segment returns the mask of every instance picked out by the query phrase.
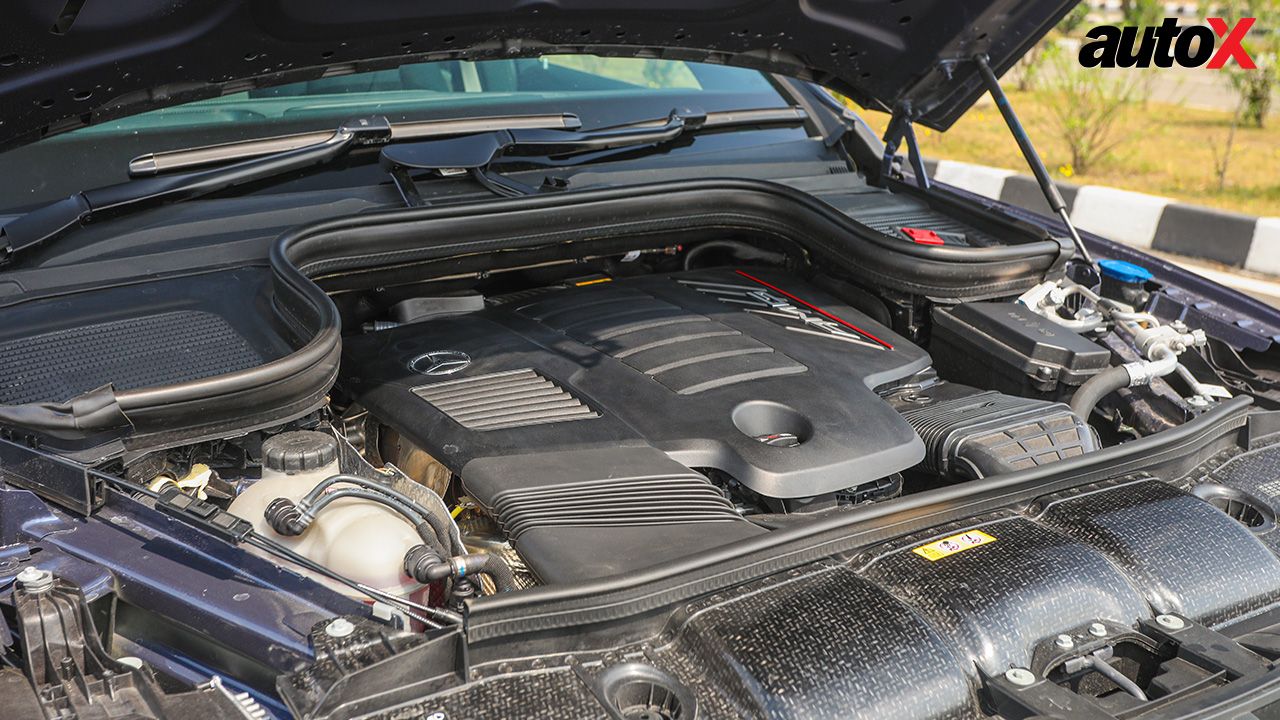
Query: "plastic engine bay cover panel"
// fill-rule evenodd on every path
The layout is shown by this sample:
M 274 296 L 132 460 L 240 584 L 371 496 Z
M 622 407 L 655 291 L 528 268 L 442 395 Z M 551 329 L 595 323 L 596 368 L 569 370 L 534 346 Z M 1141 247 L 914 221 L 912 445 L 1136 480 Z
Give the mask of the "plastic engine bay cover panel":
M 657 275 L 540 290 L 491 299 L 485 310 L 407 325 L 345 340 L 342 384 L 363 405 L 465 479 L 467 463 L 481 458 L 594 449 L 653 446 L 684 466 L 717 468 L 769 498 L 802 498 L 831 493 L 908 468 L 923 459 L 923 443 L 907 423 L 872 388 L 912 375 L 930 365 L 928 354 L 891 331 L 791 275 L 752 268 Z

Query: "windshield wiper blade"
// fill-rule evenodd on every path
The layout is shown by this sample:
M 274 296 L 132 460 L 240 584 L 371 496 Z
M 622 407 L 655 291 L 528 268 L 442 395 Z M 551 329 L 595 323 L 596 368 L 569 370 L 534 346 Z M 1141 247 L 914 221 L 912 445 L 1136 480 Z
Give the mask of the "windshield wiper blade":
M 487 188 L 499 195 L 514 196 L 531 194 L 538 190 L 488 171 L 489 167 L 499 159 L 565 156 L 644 146 L 662 147 L 697 131 L 735 127 L 804 123 L 807 114 L 799 107 L 783 107 L 708 113 L 695 109 L 673 109 L 665 120 L 651 120 L 590 131 L 571 131 L 548 129 L 503 129 L 454 138 L 411 143 L 384 148 L 381 154 L 381 163 L 390 173 L 407 205 L 413 206 L 422 204 L 409 170 L 431 170 L 443 176 L 454 176 L 468 173 Z
M 325 142 L 332 136 L 330 130 L 293 134 L 144 154 L 131 160 L 128 169 L 131 177 L 143 177 L 274 154 Z M 571 130 L 581 128 L 581 123 L 577 116 L 569 113 L 497 116 L 390 123 L 390 142 L 396 142 L 462 135 L 504 129 L 538 128 Z

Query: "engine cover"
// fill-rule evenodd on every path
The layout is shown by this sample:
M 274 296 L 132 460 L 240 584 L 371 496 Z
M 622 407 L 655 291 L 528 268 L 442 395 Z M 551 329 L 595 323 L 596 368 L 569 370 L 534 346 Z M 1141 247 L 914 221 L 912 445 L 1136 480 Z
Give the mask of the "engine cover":
M 929 355 L 871 319 L 787 273 L 753 270 L 716 269 L 552 288 L 493 299 L 485 310 L 417 323 L 346 340 L 341 384 L 366 407 L 461 476 L 470 492 L 487 505 L 502 491 L 477 474 L 485 459 L 546 456 L 572 457 L 575 453 L 630 449 L 657 450 L 685 466 L 721 469 L 761 495 L 779 498 L 805 498 L 831 493 L 906 469 L 922 460 L 925 448 L 913 428 L 872 389 L 909 376 L 929 366 Z M 553 478 L 519 480 L 520 485 L 554 483 Z M 667 468 L 635 474 L 646 477 L 667 474 Z M 525 467 L 550 468 L 545 462 L 528 462 Z

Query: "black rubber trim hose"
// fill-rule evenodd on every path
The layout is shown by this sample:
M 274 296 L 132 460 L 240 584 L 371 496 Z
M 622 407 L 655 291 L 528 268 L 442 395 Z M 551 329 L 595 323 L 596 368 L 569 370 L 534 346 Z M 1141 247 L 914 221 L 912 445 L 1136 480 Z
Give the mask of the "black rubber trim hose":
M 0 424 L 82 435 L 132 424 L 134 436 L 208 424 L 207 417 L 226 424 L 250 425 L 287 414 L 299 415 L 315 406 L 335 380 L 341 349 L 339 312 L 314 279 L 443 259 L 573 244 L 588 253 L 602 241 L 632 239 L 634 246 L 669 244 L 671 237 L 692 232 L 746 232 L 797 243 L 821 262 L 837 264 L 861 282 L 902 292 L 969 300 L 1016 294 L 1034 285 L 1072 249 L 1027 222 L 990 219 L 1008 236 L 1009 244 L 981 247 L 918 245 L 883 234 L 804 192 L 777 183 L 740 179 L 703 179 L 362 214 L 327 220 L 291 230 L 278 239 L 270 252 L 276 315 L 302 343 L 295 352 L 255 367 L 183 383 L 124 390 L 86 399 L 79 407 L 0 406 Z M 952 198 L 951 202 L 979 216 L 989 215 Z M 380 283 L 366 276 L 364 288 Z M 245 418 L 246 407 L 261 408 Z
M 1081 385 L 1072 397 L 1070 404 L 1071 410 L 1079 417 L 1086 422 L 1099 401 L 1111 393 L 1130 385 L 1130 374 L 1124 366 L 1115 366 L 1091 378 Z
M 688 270 L 695 269 L 698 258 L 707 253 L 717 250 L 727 250 L 736 260 L 757 260 L 767 264 L 780 265 L 786 261 L 787 257 L 784 253 L 774 252 L 758 248 L 748 243 L 734 240 L 711 240 L 697 245 L 687 251 L 683 263 L 683 269 Z
M 35 403 L 16 405 L 0 406 L 0 423 L 23 427 L 44 429 L 54 435 L 60 436 L 65 435 L 78 436 L 87 431 L 129 427 L 129 422 L 118 403 L 112 387 L 107 385 L 82 394 L 66 402 L 58 403 Z

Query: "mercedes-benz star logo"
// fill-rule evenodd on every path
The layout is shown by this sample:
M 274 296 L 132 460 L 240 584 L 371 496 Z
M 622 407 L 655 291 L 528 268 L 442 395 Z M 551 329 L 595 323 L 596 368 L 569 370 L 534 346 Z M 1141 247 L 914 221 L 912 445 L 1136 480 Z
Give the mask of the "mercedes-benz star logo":
M 425 375 L 434 376 L 448 375 L 461 371 L 471 364 L 470 356 L 460 351 L 450 350 L 438 350 L 425 353 L 414 358 L 407 364 L 411 370 Z

